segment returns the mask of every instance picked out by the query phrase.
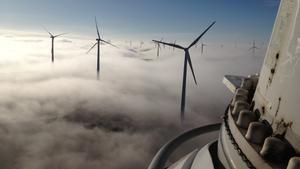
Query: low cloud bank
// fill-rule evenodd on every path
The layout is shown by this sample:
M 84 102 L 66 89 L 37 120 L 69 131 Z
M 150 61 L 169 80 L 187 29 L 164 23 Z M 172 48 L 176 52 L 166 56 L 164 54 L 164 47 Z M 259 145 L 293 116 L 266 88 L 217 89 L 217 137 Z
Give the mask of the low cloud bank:
M 133 52 L 124 47 L 120 49 L 115 49 L 106 45 L 101 48 L 101 69 L 100 80 L 96 79 L 95 65 L 96 59 L 95 53 L 85 54 L 91 43 L 87 40 L 72 39 L 57 41 L 55 65 L 50 63 L 50 57 L 49 44 L 46 38 L 40 36 L 38 41 L 31 37 L 21 37 L 22 41 L 15 37 L 7 38 L 4 33 L 0 38 L 0 43 L 8 47 L 2 55 L 8 54 L 0 59 L 0 91 L 1 95 L 0 102 L 0 168 L 31 169 L 97 169 L 101 168 L 112 169 L 122 169 L 146 168 L 155 153 L 164 143 L 184 130 L 202 125 L 219 121 L 228 101 L 230 94 L 221 83 L 224 74 L 235 74 L 244 75 L 259 72 L 264 50 L 258 51 L 257 56 L 252 56 L 245 47 L 236 48 L 212 46 L 208 46 L 202 56 L 199 48 L 192 49 L 191 54 L 198 81 L 198 87 L 193 83 L 190 70 L 188 70 L 188 79 L 186 119 L 184 126 L 179 125 L 179 111 L 183 61 L 183 52 L 167 48 L 162 50 L 159 58 L 156 57 L 156 52 L 151 43 L 145 44 L 145 50 L 140 49 Z M 25 43 L 20 53 L 9 49 L 10 45 L 21 46 Z

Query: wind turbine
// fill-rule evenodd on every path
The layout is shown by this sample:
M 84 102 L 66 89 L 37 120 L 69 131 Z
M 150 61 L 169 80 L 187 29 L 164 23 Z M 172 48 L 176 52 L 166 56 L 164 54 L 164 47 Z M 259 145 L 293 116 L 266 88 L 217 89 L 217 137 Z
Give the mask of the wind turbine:
M 197 86 L 197 83 L 193 68 L 191 59 L 189 51 L 190 48 L 194 46 L 207 31 L 217 22 L 214 21 L 200 36 L 196 39 L 187 47 L 183 47 L 179 45 L 174 43 L 175 44 L 163 42 L 162 41 L 152 40 L 156 43 L 171 46 L 179 49 L 184 50 L 185 54 L 184 61 L 183 80 L 182 85 L 181 105 L 181 115 L 180 113 L 181 122 L 183 122 L 184 118 L 185 106 L 186 88 L 186 84 L 187 68 L 187 64 L 189 64 L 194 80 L 194 81 Z
M 174 52 L 175 48 L 173 45 L 173 50 Z M 176 40 L 175 39 L 174 44 L 176 44 Z
M 53 64 L 54 62 L 54 40 L 55 38 L 63 35 L 67 33 L 57 34 L 59 35 L 54 35 L 45 28 L 44 28 L 46 32 L 48 32 L 50 36 L 51 40 L 52 47 L 51 48 L 51 60 Z
M 254 57 L 255 53 L 256 49 L 260 49 L 256 46 L 255 41 L 253 41 L 253 43 L 252 47 L 248 49 L 250 51 L 251 49 Z
M 97 37 L 96 42 L 87 52 L 88 54 L 97 44 L 97 76 L 99 79 L 100 65 L 100 44 L 102 43 L 106 44 L 105 43 L 117 48 L 118 48 L 118 47 L 114 45 L 109 42 L 105 41 L 106 40 L 101 39 L 100 35 L 97 21 L 96 16 L 95 18 L 95 24 L 97 33 Z
M 142 40 L 140 43 L 140 48 L 142 48 L 144 44 L 144 42 Z
M 159 57 L 159 53 L 161 48 L 160 43 L 156 42 L 155 41 L 157 48 L 157 59 Z M 163 38 L 160 38 L 162 39 L 158 42 L 162 42 L 163 40 Z
M 206 44 L 202 43 L 201 44 L 201 56 L 203 54 L 204 50 L 204 46 L 208 46 Z

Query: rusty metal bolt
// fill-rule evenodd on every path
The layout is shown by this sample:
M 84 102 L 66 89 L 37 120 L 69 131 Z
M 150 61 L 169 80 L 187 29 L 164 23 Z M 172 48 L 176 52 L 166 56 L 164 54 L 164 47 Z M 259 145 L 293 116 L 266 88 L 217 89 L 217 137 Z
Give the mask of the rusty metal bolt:
M 247 129 L 250 123 L 256 121 L 257 119 L 257 118 L 254 112 L 247 110 L 241 110 L 239 114 L 238 120 L 237 121 L 237 125 L 242 128 Z
M 292 157 L 289 161 L 287 168 L 288 169 L 299 169 L 300 167 L 300 157 Z
M 234 107 L 232 113 L 233 116 L 238 116 L 241 110 L 247 109 L 251 108 L 250 107 L 249 103 L 248 103 L 244 101 L 237 101 L 236 103 L 235 101 Z
M 281 138 L 273 137 L 273 136 L 265 139 L 262 149 L 260 152 L 260 154 L 263 158 L 275 163 L 282 163 L 287 162 L 288 159 L 293 156 L 294 151 L 289 144 L 285 141 L 280 139 Z
M 268 125 L 261 122 L 251 122 L 249 126 L 245 138 L 249 141 L 256 144 L 262 144 L 266 138 L 272 134 L 272 128 Z

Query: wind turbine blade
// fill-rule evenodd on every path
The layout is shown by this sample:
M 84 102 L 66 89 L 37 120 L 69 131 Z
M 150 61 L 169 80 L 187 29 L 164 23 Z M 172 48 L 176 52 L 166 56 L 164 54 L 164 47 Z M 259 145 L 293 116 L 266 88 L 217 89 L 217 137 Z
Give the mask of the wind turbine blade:
M 88 53 L 96 46 L 98 42 L 97 42 L 86 52 Z
M 43 28 L 44 30 L 49 33 L 50 36 L 54 36 L 44 27 Z
M 195 45 L 204 34 L 217 22 L 215 21 L 201 34 L 196 40 L 195 39 L 193 43 L 191 43 L 189 47 L 188 48 L 188 49 Z
M 110 45 L 116 48 L 118 48 L 118 47 L 104 40 L 101 39 L 99 40 Z
M 68 33 L 64 33 L 56 35 L 55 34 L 54 38 L 57 37 L 67 34 Z
M 189 52 L 187 52 L 186 55 L 189 65 L 191 69 L 195 84 L 197 85 L 197 81 L 195 75 L 192 63 Z
M 256 48 L 253 47 L 252 47 L 247 50 L 249 51 L 251 50 Z
M 97 21 L 96 16 L 95 19 L 95 23 L 98 37 L 100 40 L 100 35 Z
M 181 46 L 176 44 L 175 44 L 163 42 L 155 40 L 153 40 L 153 42 L 157 42 L 156 43 L 170 46 L 181 49 L 186 49 Z

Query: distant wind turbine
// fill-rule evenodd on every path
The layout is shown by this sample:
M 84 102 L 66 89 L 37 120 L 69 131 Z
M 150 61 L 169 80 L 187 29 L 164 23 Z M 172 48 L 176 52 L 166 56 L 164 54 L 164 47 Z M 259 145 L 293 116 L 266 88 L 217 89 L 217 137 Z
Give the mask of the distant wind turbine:
M 253 41 L 252 47 L 248 49 L 249 51 L 252 50 L 253 56 L 255 55 L 255 51 L 258 49 L 260 49 L 256 46 L 255 41 Z
M 203 54 L 204 50 L 204 46 L 207 46 L 207 44 L 201 43 L 201 56 Z
M 96 42 L 87 52 L 88 54 L 97 44 L 97 76 L 99 79 L 100 65 L 100 45 L 101 43 L 108 44 L 114 47 L 118 48 L 118 47 L 114 45 L 109 42 L 102 39 L 101 39 L 100 35 L 97 21 L 96 16 L 95 18 L 95 24 L 97 33 L 97 37 Z
M 165 44 L 163 44 L 163 48 L 165 49 Z M 163 41 L 163 38 L 161 38 L 161 41 Z
M 182 123 L 184 119 L 185 105 L 186 89 L 186 85 L 187 67 L 187 63 L 189 64 L 194 80 L 194 81 L 197 86 L 197 83 L 193 68 L 191 59 L 189 51 L 190 48 L 194 46 L 207 31 L 217 22 L 214 21 L 200 36 L 196 39 L 187 47 L 183 47 L 174 43 L 175 44 L 163 42 L 162 41 L 152 40 L 156 43 L 171 46 L 179 49 L 184 50 L 185 54 L 184 61 L 183 80 L 182 87 L 181 107 L 181 113 L 180 115 L 181 121 Z
M 175 48 L 173 45 L 173 50 L 174 52 Z M 175 39 L 174 44 L 176 44 L 176 40 Z
M 142 40 L 140 43 L 140 48 L 142 48 L 144 44 L 144 42 Z
M 154 43 L 156 43 L 157 51 L 157 59 L 159 57 L 159 53 L 161 48 L 160 43 L 156 42 Z M 163 40 L 163 38 L 160 38 L 162 39 L 158 42 L 162 42 Z
M 52 42 L 50 43 L 52 44 L 51 51 L 51 60 L 53 64 L 54 62 L 54 40 L 55 38 L 63 35 L 67 33 L 57 34 L 59 35 L 54 35 L 51 33 L 45 28 L 44 28 L 46 32 L 48 32 L 50 36 Z

